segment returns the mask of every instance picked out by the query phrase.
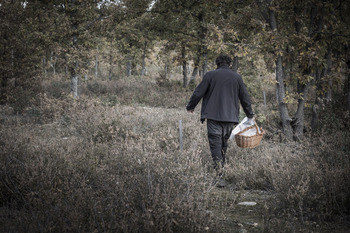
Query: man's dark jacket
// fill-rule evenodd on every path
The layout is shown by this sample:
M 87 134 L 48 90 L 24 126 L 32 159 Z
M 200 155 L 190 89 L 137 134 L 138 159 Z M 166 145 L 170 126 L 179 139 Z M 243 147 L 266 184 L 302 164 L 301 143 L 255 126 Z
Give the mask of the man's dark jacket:
M 202 82 L 198 85 L 190 99 L 190 100 L 185 109 L 190 110 L 194 109 L 201 99 L 203 98 L 201 112 L 201 121 L 208 119 L 224 122 L 230 122 L 239 123 L 239 104 L 241 104 L 245 113 L 248 118 L 252 118 L 254 114 L 251 105 L 250 98 L 242 79 L 240 75 L 232 70 L 227 66 L 221 66 L 215 70 L 207 72 L 204 76 Z

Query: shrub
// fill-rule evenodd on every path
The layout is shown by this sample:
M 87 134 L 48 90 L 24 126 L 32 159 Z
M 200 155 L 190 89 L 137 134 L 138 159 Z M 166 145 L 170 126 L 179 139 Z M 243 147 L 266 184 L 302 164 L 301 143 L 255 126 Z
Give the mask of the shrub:
M 63 124 L 55 114 L 46 114 L 42 116 L 47 121 L 45 125 L 36 125 L 23 122 L 1 127 L 1 141 L 3 148 L 1 155 L 1 205 L 5 208 L 6 222 L 2 222 L 4 229 L 17 232 L 34 231 L 65 231 L 160 232 L 198 232 L 215 224 L 206 210 L 207 205 L 205 195 L 208 185 L 208 178 L 201 165 L 198 153 L 180 153 L 175 136 L 176 125 L 172 125 L 164 111 L 155 116 L 150 114 L 154 109 L 117 106 L 112 108 L 97 104 L 94 100 L 82 98 L 74 103 L 63 102 L 64 112 L 70 119 L 70 124 Z M 53 105 L 48 98 L 45 102 L 59 113 L 61 108 Z M 167 141 L 165 147 L 159 143 L 163 140 Z
M 160 88 L 150 82 L 132 83 L 124 80 L 116 86 L 117 99 L 112 105 L 105 102 L 103 97 L 112 96 L 113 85 L 105 84 L 106 96 L 82 95 L 77 101 L 64 94 L 58 100 L 47 94 L 40 94 L 19 114 L 9 105 L 0 106 L 0 177 L 0 197 L 2 216 L 0 224 L 3 231 L 25 232 L 29 231 L 112 232 L 225 232 L 220 216 L 211 213 L 227 214 L 228 198 L 221 200 L 221 194 L 234 195 L 236 191 L 226 189 L 221 193 L 213 191 L 211 161 L 205 126 L 199 123 L 197 109 L 195 115 L 187 114 L 180 103 L 186 98 L 187 91 L 182 91 L 174 84 L 174 92 L 184 95 L 178 98 L 165 95 L 169 87 Z M 272 232 L 294 229 L 295 224 L 315 221 L 334 220 L 340 216 L 349 214 L 350 186 L 348 179 L 350 168 L 348 151 L 350 134 L 342 130 L 331 133 L 307 138 L 300 142 L 276 142 L 273 136 L 265 137 L 259 147 L 250 150 L 238 148 L 231 141 L 227 154 L 226 179 L 235 185 L 238 193 L 247 190 L 264 190 L 270 197 L 266 202 L 264 216 L 264 230 Z M 183 120 L 183 149 L 181 154 L 179 142 L 179 120 Z M 173 104 L 175 108 L 160 107 L 164 101 Z M 272 114 L 262 124 L 273 125 Z M 147 95 L 142 93 L 135 95 L 146 88 L 150 91 Z M 147 96 L 142 105 L 139 99 L 142 95 Z M 237 221 L 228 217 L 224 221 Z
M 227 171 L 230 180 L 235 182 L 242 189 L 258 189 L 271 190 L 276 193 L 274 215 L 280 217 L 285 217 L 288 219 L 298 218 L 301 222 L 308 221 L 335 220 L 335 216 L 349 212 L 350 188 L 350 182 L 344 177 L 348 177 L 350 172 L 349 157 L 344 149 L 348 147 L 345 138 L 349 139 L 349 135 L 339 132 L 329 137 L 322 137 L 310 139 L 306 139 L 301 143 L 273 143 L 264 141 L 258 148 L 251 150 L 236 148 L 228 154 L 230 160 Z

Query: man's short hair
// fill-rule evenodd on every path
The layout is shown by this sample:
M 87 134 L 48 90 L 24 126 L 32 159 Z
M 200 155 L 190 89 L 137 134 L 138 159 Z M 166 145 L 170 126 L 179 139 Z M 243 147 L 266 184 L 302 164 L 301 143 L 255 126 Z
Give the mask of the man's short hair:
M 217 66 L 219 67 L 222 66 L 230 66 L 230 65 L 232 61 L 231 57 L 229 55 L 225 54 L 221 54 L 216 58 L 216 62 L 215 60 Z

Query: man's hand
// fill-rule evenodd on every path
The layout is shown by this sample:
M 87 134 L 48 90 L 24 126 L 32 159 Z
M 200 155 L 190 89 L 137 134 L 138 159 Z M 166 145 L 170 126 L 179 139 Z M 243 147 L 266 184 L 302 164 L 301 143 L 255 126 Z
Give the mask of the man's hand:
M 194 109 L 189 109 L 191 110 L 187 110 L 187 112 L 192 113 L 194 112 Z

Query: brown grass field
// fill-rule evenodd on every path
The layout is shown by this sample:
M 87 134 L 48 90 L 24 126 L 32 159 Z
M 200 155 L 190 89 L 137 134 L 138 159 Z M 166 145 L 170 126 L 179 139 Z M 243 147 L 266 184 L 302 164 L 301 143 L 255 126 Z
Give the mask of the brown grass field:
M 16 105 L 0 105 L 0 203 L 0 232 L 325 232 L 350 232 L 349 218 L 350 210 L 350 134 L 347 128 L 336 129 L 328 127 L 317 134 L 306 133 L 306 138 L 299 142 L 285 141 L 279 130 L 276 110 L 273 106 L 261 107 L 256 101 L 254 105 L 258 122 L 267 132 L 259 146 L 254 149 L 243 149 L 236 146 L 234 141 L 230 141 L 225 179 L 231 184 L 219 190 L 211 185 L 214 177 L 208 145 L 205 125 L 199 122 L 199 108 L 192 114 L 187 113 L 184 107 L 191 94 L 191 90 L 181 88 L 178 82 L 157 83 L 151 80 L 132 78 L 113 81 L 98 81 L 81 84 L 81 97 L 77 101 L 66 94 L 70 87 L 68 82 L 49 81 L 42 84 L 42 93 L 30 98 L 19 99 Z M 180 152 L 179 135 L 179 123 L 181 119 L 183 128 L 183 153 Z M 255 201 L 256 206 L 242 206 L 237 204 L 244 201 Z

